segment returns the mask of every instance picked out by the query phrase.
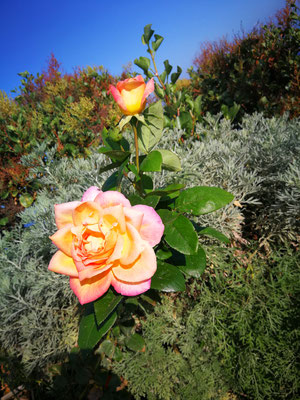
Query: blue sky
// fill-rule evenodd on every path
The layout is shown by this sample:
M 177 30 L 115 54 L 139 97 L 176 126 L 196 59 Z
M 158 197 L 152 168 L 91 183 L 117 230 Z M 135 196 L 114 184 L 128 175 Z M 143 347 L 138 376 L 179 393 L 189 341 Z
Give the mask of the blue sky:
M 191 65 L 203 42 L 216 40 L 224 36 L 231 38 L 233 34 L 239 32 L 241 27 L 248 32 L 258 21 L 264 22 L 285 5 L 285 0 L 150 0 L 137 1 L 111 0 L 50 0 L 46 1 L 28 0 L 0 0 L 1 39 L 0 46 L 1 61 L 0 66 L 0 89 L 8 93 L 19 86 L 21 78 L 16 73 L 27 70 L 34 74 L 46 68 L 47 61 L 52 51 L 61 64 L 64 72 L 72 72 L 75 66 L 102 65 L 113 74 L 121 74 L 122 67 L 140 56 L 147 56 L 146 47 L 142 45 L 140 38 L 146 24 L 152 23 L 152 28 L 165 39 L 157 53 L 158 67 L 166 58 L 175 67 L 179 64 L 185 72 Z

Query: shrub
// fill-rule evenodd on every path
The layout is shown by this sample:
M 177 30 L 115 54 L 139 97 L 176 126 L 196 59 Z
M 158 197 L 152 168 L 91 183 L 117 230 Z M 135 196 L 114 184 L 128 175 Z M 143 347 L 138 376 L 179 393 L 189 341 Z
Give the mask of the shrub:
M 123 360 L 113 363 L 113 370 L 127 380 L 129 389 L 137 400 L 145 397 L 150 400 L 201 399 L 224 399 L 228 389 L 242 398 L 248 397 L 257 400 L 295 399 L 299 390 L 298 370 L 299 362 L 299 327 L 296 322 L 299 315 L 299 256 L 284 249 L 272 252 L 266 259 L 255 257 L 251 260 L 244 254 L 245 259 L 233 257 L 233 249 L 223 249 L 210 247 L 209 268 L 206 272 L 206 280 L 191 282 L 189 295 L 164 295 L 161 301 L 142 323 L 143 336 L 145 340 L 145 352 L 133 352 L 123 347 Z
M 195 95 L 202 94 L 203 110 L 218 114 L 223 106 L 233 107 L 235 103 L 241 106 L 239 114 L 240 119 L 244 113 L 252 113 L 256 111 L 262 111 L 268 116 L 279 115 L 289 110 L 291 117 L 299 116 L 300 110 L 299 98 L 300 76 L 300 60 L 299 53 L 300 41 L 298 32 L 300 19 L 299 10 L 293 1 L 287 1 L 285 8 L 276 14 L 275 21 L 255 28 L 248 34 L 237 35 L 232 42 L 224 39 L 214 43 L 207 43 L 203 48 L 199 56 L 195 58 L 194 63 L 196 70 L 191 72 L 192 87 Z
M 0 94 L 0 153 L 1 157 L 0 170 L 3 184 L 0 190 L 1 197 L 7 197 L 9 193 L 14 196 L 27 190 L 16 178 L 17 165 L 22 155 L 29 154 L 38 143 L 43 142 L 50 146 L 56 145 L 60 156 L 86 156 L 89 152 L 89 148 L 94 144 L 99 144 L 101 140 L 101 132 L 104 127 L 113 124 L 119 113 L 107 93 L 110 83 L 114 83 L 114 78 L 102 67 L 78 69 L 71 75 L 62 75 L 60 71 L 60 65 L 52 54 L 47 70 L 43 74 L 35 76 L 26 71 L 19 74 L 22 78 L 20 92 L 14 101 L 10 101 L 5 94 Z M 34 188 L 27 188 L 33 192 Z
M 259 238 L 278 241 L 293 240 L 299 243 L 299 223 L 300 205 L 299 200 L 300 194 L 299 177 L 300 173 L 299 118 L 289 121 L 286 115 L 279 118 L 264 118 L 262 114 L 256 114 L 244 117 L 238 129 L 225 119 L 220 119 L 221 115 L 217 116 L 206 115 L 204 124 L 198 124 L 195 132 L 201 140 L 195 140 L 192 136 L 182 143 L 180 139 L 183 132 L 179 130 L 167 131 L 162 141 L 165 148 L 170 148 L 170 137 L 177 137 L 177 142 L 173 147 L 182 160 L 183 169 L 181 173 L 169 173 L 170 178 L 181 177 L 189 186 L 196 185 L 220 186 L 234 194 L 236 199 L 244 208 L 230 206 L 226 208 L 215 212 L 213 218 L 209 216 L 203 216 L 197 220 L 202 225 L 209 224 L 226 234 L 235 233 L 239 235 L 244 234 L 256 232 Z

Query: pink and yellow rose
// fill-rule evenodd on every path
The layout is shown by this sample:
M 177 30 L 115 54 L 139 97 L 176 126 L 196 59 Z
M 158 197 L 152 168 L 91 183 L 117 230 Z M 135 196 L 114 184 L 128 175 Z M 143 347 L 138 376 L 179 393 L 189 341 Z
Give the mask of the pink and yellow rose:
M 82 304 L 94 301 L 105 293 L 111 284 L 117 292 L 123 295 L 132 296 L 145 292 L 150 288 L 151 279 L 157 268 L 155 253 L 153 247 L 160 242 L 164 230 L 164 226 L 159 216 L 152 207 L 141 205 L 132 206 L 127 198 L 119 192 L 113 191 L 103 192 L 93 185 L 84 194 L 81 201 L 76 201 L 55 205 L 55 218 L 58 231 L 49 238 L 59 249 L 52 258 L 49 265 L 49 270 L 70 276 L 70 286 Z
M 141 113 L 144 109 L 146 104 L 146 100 L 149 95 L 154 91 L 154 82 L 153 78 L 149 80 L 147 84 L 144 81 L 143 77 L 139 75 L 134 78 L 130 78 L 123 81 L 118 82 L 116 86 L 110 85 L 109 89 L 114 99 L 117 103 L 124 115 L 132 115 Z

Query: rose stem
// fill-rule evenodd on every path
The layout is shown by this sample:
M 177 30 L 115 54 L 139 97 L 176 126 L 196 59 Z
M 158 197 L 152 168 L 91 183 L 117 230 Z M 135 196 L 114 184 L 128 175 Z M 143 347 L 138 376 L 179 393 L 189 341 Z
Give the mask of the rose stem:
M 133 126 L 135 142 L 136 161 L 137 172 L 139 173 L 139 157 L 138 140 L 137 129 L 135 124 L 131 125 Z
M 166 87 L 162 81 L 158 73 L 157 67 L 155 61 L 154 55 L 152 49 L 151 51 L 150 47 L 148 43 L 148 50 L 151 56 L 153 64 L 155 71 L 155 75 L 159 81 L 163 89 L 166 90 Z M 170 104 L 170 103 L 168 95 L 166 94 L 165 96 L 166 102 L 169 106 Z

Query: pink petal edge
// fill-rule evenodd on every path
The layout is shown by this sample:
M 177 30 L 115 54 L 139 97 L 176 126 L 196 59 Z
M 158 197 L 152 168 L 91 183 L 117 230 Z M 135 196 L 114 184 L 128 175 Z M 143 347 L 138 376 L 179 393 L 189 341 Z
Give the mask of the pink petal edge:
M 150 289 L 151 283 L 151 279 L 142 282 L 136 283 L 129 283 L 123 282 L 117 279 L 112 275 L 112 279 L 111 284 L 118 293 L 125 296 L 135 296 L 145 292 Z
M 127 110 L 126 104 L 125 103 L 118 89 L 116 88 L 112 85 L 110 85 L 109 88 L 110 92 L 112 95 L 114 99 L 118 105 L 121 109 L 121 110 L 126 112 Z
M 99 189 L 99 188 L 95 186 L 91 186 L 90 188 L 85 191 L 82 197 L 81 202 L 92 201 L 94 201 L 97 195 L 103 192 Z
M 124 195 L 119 192 L 115 191 L 107 191 L 101 193 L 95 198 L 95 202 L 97 203 L 103 208 L 109 207 L 117 205 L 122 205 L 125 207 L 131 207 L 131 205 L 129 201 Z
M 162 236 L 164 231 L 164 226 L 160 217 L 152 207 L 145 205 L 136 205 L 131 208 L 144 213 L 144 214 L 140 231 L 141 238 L 145 240 L 153 247 L 160 242 Z
M 141 104 L 143 104 L 146 99 L 154 90 L 154 79 L 152 78 L 147 82 L 146 86 L 142 99 Z
M 70 287 L 77 297 L 79 301 L 82 305 L 90 302 L 94 301 L 103 295 L 108 290 L 111 283 L 112 273 L 109 271 L 108 273 L 104 273 L 102 277 L 98 275 L 92 278 L 85 280 L 81 282 L 78 278 L 70 278 Z

